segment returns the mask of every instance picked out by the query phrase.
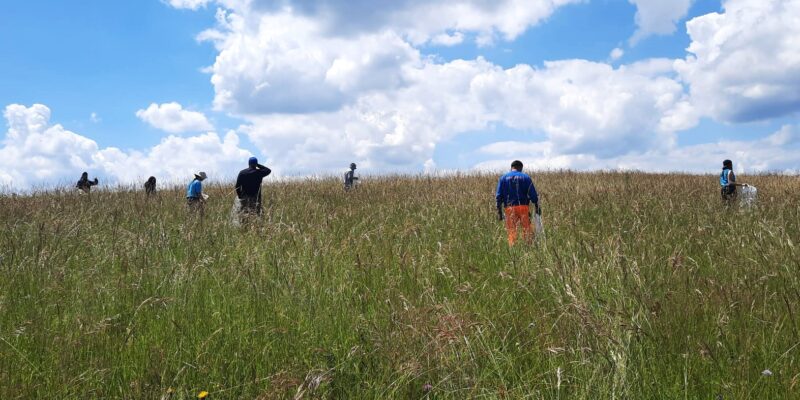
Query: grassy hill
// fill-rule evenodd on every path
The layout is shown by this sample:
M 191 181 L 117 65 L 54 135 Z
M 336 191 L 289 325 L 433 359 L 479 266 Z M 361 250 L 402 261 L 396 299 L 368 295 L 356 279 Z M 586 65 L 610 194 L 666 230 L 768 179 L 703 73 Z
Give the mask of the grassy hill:
M 190 399 L 207 390 L 212 398 L 536 398 L 550 399 L 645 398 L 763 399 L 800 397 L 800 183 L 796 177 L 767 176 L 741 177 L 759 188 L 759 207 L 753 211 L 725 210 L 720 200 L 715 176 L 559 172 L 532 175 L 541 194 L 547 239 L 534 246 L 509 248 L 494 209 L 495 176 L 459 176 L 443 179 L 398 177 L 369 180 L 357 191 L 344 194 L 337 179 L 264 185 L 268 210 L 263 223 L 238 229 L 227 221 L 233 199 L 230 187 L 211 187 L 205 219 L 188 219 L 181 188 L 161 192 L 158 199 L 146 200 L 141 192 L 49 193 L 0 200 L 0 398 L 93 398 Z

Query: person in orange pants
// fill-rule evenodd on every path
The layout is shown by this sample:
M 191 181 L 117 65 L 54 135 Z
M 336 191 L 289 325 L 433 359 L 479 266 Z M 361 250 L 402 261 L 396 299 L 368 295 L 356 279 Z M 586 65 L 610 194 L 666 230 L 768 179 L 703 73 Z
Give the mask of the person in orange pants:
M 496 192 L 496 201 L 499 220 L 504 220 L 508 233 L 509 246 L 513 246 L 516 242 L 518 229 L 521 225 L 525 242 L 533 243 L 534 233 L 531 226 L 529 205 L 533 202 L 537 214 L 542 215 L 537 192 L 531 178 L 522 172 L 523 166 L 522 161 L 516 160 L 511 165 L 511 171 L 502 176 L 499 180 Z

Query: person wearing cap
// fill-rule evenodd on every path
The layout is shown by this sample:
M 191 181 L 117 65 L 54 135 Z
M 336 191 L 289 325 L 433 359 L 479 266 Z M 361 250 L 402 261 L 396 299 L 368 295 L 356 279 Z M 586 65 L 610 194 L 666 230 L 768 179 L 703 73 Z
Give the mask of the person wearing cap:
M 737 187 L 748 186 L 748 184 L 741 184 L 736 182 L 736 176 L 733 170 L 733 165 L 731 160 L 724 160 L 719 180 L 721 188 L 721 196 L 724 201 L 729 204 L 733 203 L 737 197 Z
M 186 194 L 187 204 L 190 210 L 190 211 L 203 213 L 203 205 L 207 196 L 203 193 L 202 182 L 207 178 L 207 174 L 201 171 L 195 174 L 194 178 L 188 186 Z
M 91 187 L 99 184 L 97 177 L 91 182 L 88 177 L 88 172 L 83 172 L 79 180 L 76 185 L 77 188 L 85 193 L 90 193 Z
M 262 215 L 262 201 L 261 190 L 262 180 L 271 173 L 270 169 L 258 163 L 258 160 L 255 156 L 248 159 L 248 168 L 241 170 L 238 175 L 235 186 L 237 195 L 240 202 L 240 212 L 244 214 Z
M 348 191 L 355 187 L 359 177 L 355 175 L 356 165 L 355 163 L 351 163 L 350 168 L 344 175 L 344 191 Z
M 496 203 L 499 221 L 504 220 L 508 235 L 509 246 L 514 246 L 517 236 L 517 230 L 521 225 L 525 240 L 529 243 L 533 243 L 534 233 L 531 224 L 530 203 L 534 203 L 536 214 L 541 215 L 538 194 L 531 178 L 523 172 L 523 162 L 516 160 L 511 163 L 511 171 L 503 175 L 499 180 L 496 191 Z

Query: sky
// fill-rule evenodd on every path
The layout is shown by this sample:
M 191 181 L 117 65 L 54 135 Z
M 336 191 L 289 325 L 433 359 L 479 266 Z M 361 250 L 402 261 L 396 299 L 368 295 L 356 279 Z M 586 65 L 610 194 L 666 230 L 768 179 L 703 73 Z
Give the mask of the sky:
M 731 158 L 740 173 L 800 172 L 800 0 L 174 0 L 82 1 L 4 1 L 0 21 L 0 105 L 4 124 L 0 144 L 0 188 L 22 190 L 72 184 L 84 170 L 108 184 L 140 184 L 151 174 L 166 182 L 184 182 L 201 169 L 219 183 L 232 178 L 253 154 L 279 177 L 340 174 L 354 161 L 365 174 L 506 170 L 514 158 L 524 161 L 526 169 L 627 170 L 717 173 L 723 159 Z

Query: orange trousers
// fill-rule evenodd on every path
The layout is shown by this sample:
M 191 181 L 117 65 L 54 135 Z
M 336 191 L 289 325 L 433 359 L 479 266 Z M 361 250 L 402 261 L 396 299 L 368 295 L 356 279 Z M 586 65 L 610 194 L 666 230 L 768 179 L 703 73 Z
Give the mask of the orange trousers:
M 505 208 L 505 223 L 508 234 L 508 241 L 510 246 L 514 245 L 517 238 L 517 231 L 520 226 L 522 227 L 524 239 L 528 243 L 533 243 L 534 233 L 531 224 L 529 213 L 529 206 L 525 205 L 520 205 Z

